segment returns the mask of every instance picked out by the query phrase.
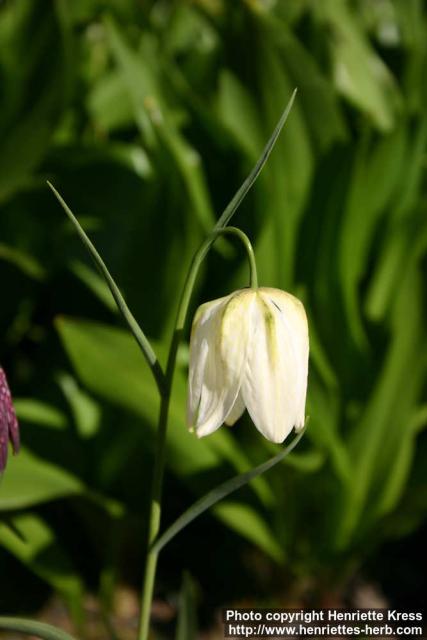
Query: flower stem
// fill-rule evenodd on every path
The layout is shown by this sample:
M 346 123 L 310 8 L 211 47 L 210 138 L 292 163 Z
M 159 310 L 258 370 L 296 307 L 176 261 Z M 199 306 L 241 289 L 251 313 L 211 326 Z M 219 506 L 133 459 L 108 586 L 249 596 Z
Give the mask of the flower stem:
M 149 518 L 148 543 L 148 549 L 145 562 L 144 580 L 142 592 L 140 622 L 139 635 L 139 640 L 147 640 L 149 631 L 150 614 L 157 566 L 158 552 L 150 548 L 157 537 L 160 529 L 162 488 L 165 462 L 166 436 L 170 398 L 171 377 L 167 384 L 169 388 L 161 398 L 157 437 L 157 444 L 153 475 L 153 479 Z
M 242 230 L 232 227 L 217 229 L 209 236 L 196 253 L 191 264 L 183 290 L 178 310 L 174 334 L 171 342 L 166 370 L 165 382 L 161 399 L 157 436 L 156 454 L 154 464 L 148 528 L 148 542 L 141 601 L 141 611 L 139 635 L 139 640 L 148 640 L 150 614 L 158 557 L 158 552 L 153 545 L 158 536 L 160 530 L 162 486 L 164 473 L 167 427 L 171 393 L 177 353 L 184 329 L 192 292 L 196 281 L 197 275 L 203 260 L 215 240 L 222 234 L 229 234 L 234 235 L 242 241 L 247 252 L 250 266 L 250 286 L 254 288 L 258 287 L 256 265 L 253 249 L 249 239 Z
M 255 257 L 252 245 L 247 235 L 241 230 L 235 227 L 226 227 L 218 231 L 216 237 L 221 234 L 228 234 L 236 236 L 242 242 L 247 253 L 249 263 L 250 277 L 250 287 L 254 289 L 258 288 L 258 284 L 257 269 L 256 264 Z

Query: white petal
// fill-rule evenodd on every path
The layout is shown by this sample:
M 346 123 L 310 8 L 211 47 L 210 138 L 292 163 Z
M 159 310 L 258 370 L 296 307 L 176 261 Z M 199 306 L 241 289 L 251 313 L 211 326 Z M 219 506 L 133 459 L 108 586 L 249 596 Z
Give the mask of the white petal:
M 295 373 L 299 373 L 296 379 L 297 413 L 295 428 L 297 431 L 303 429 L 305 422 L 305 410 L 307 387 L 308 371 L 309 349 L 309 339 L 307 317 L 304 307 L 300 300 L 288 293 L 277 289 L 269 288 L 262 288 L 262 292 L 267 297 L 280 309 L 282 318 L 288 331 L 292 334 L 293 340 L 292 340 L 297 358 L 298 365 Z
M 190 348 L 190 384 L 188 410 L 188 420 L 190 427 L 194 428 L 199 437 L 210 434 L 222 425 L 233 407 L 240 389 L 246 362 L 247 347 L 249 340 L 248 309 L 254 300 L 254 294 L 248 296 L 245 290 L 201 307 L 195 319 Z
M 305 397 L 306 393 L 308 364 L 308 334 L 306 317 L 302 304 L 294 297 L 278 290 L 262 288 L 258 290 L 257 301 L 253 308 L 253 319 L 255 330 L 252 347 L 248 355 L 247 366 L 242 388 L 243 399 L 255 425 L 264 436 L 274 442 L 283 442 L 294 426 L 301 428 L 304 423 Z
M 245 411 L 245 406 L 241 392 L 240 391 L 232 408 L 225 421 L 228 426 L 233 426 Z
M 190 428 L 194 428 L 200 415 L 202 392 L 204 397 L 203 403 L 206 408 L 208 401 L 209 390 L 205 379 L 206 375 L 214 376 L 216 371 L 212 371 L 215 345 L 217 339 L 218 325 L 225 302 L 229 296 L 201 305 L 198 309 L 194 318 L 191 332 L 190 347 L 189 378 L 187 406 L 187 421 Z M 212 403 L 215 402 L 214 392 L 216 388 L 212 388 Z

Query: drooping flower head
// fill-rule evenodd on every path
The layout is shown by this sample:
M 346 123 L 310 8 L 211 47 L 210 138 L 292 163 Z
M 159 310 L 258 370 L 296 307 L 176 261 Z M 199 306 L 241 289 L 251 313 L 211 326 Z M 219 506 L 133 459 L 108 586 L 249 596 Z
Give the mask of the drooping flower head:
M 190 364 L 187 415 L 189 427 L 200 437 L 211 434 L 223 424 L 233 425 L 243 413 L 246 407 L 257 429 L 269 440 L 278 443 L 283 441 L 293 429 L 301 430 L 305 422 L 305 408 L 307 384 L 309 344 L 307 319 L 302 303 L 289 293 L 273 288 L 240 289 L 230 295 L 204 304 L 197 310 L 193 323 L 190 344 Z
M 19 427 L 15 411 L 13 405 L 11 394 L 4 371 L 0 366 L 0 474 L 5 468 L 7 463 L 8 451 L 8 443 L 11 442 L 13 450 L 15 454 L 19 451 L 20 444 Z

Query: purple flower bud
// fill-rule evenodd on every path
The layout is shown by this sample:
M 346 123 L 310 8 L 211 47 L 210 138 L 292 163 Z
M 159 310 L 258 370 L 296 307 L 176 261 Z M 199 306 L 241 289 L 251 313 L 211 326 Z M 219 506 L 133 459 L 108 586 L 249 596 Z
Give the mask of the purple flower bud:
M 0 366 L 0 473 L 3 472 L 6 466 L 8 454 L 8 442 L 12 442 L 12 447 L 15 454 L 19 452 L 20 442 L 19 427 L 15 411 L 13 405 L 11 393 L 7 382 L 6 375 Z

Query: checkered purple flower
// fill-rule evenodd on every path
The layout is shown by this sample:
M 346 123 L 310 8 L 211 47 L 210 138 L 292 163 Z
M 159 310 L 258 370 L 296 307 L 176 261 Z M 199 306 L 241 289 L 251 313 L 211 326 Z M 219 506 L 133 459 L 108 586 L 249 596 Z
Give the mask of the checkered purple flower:
M 8 443 L 11 442 L 14 453 L 18 453 L 20 445 L 19 427 L 15 411 L 13 405 L 11 393 L 7 381 L 5 373 L 0 366 L 0 473 L 4 471 L 7 463 L 8 451 Z

